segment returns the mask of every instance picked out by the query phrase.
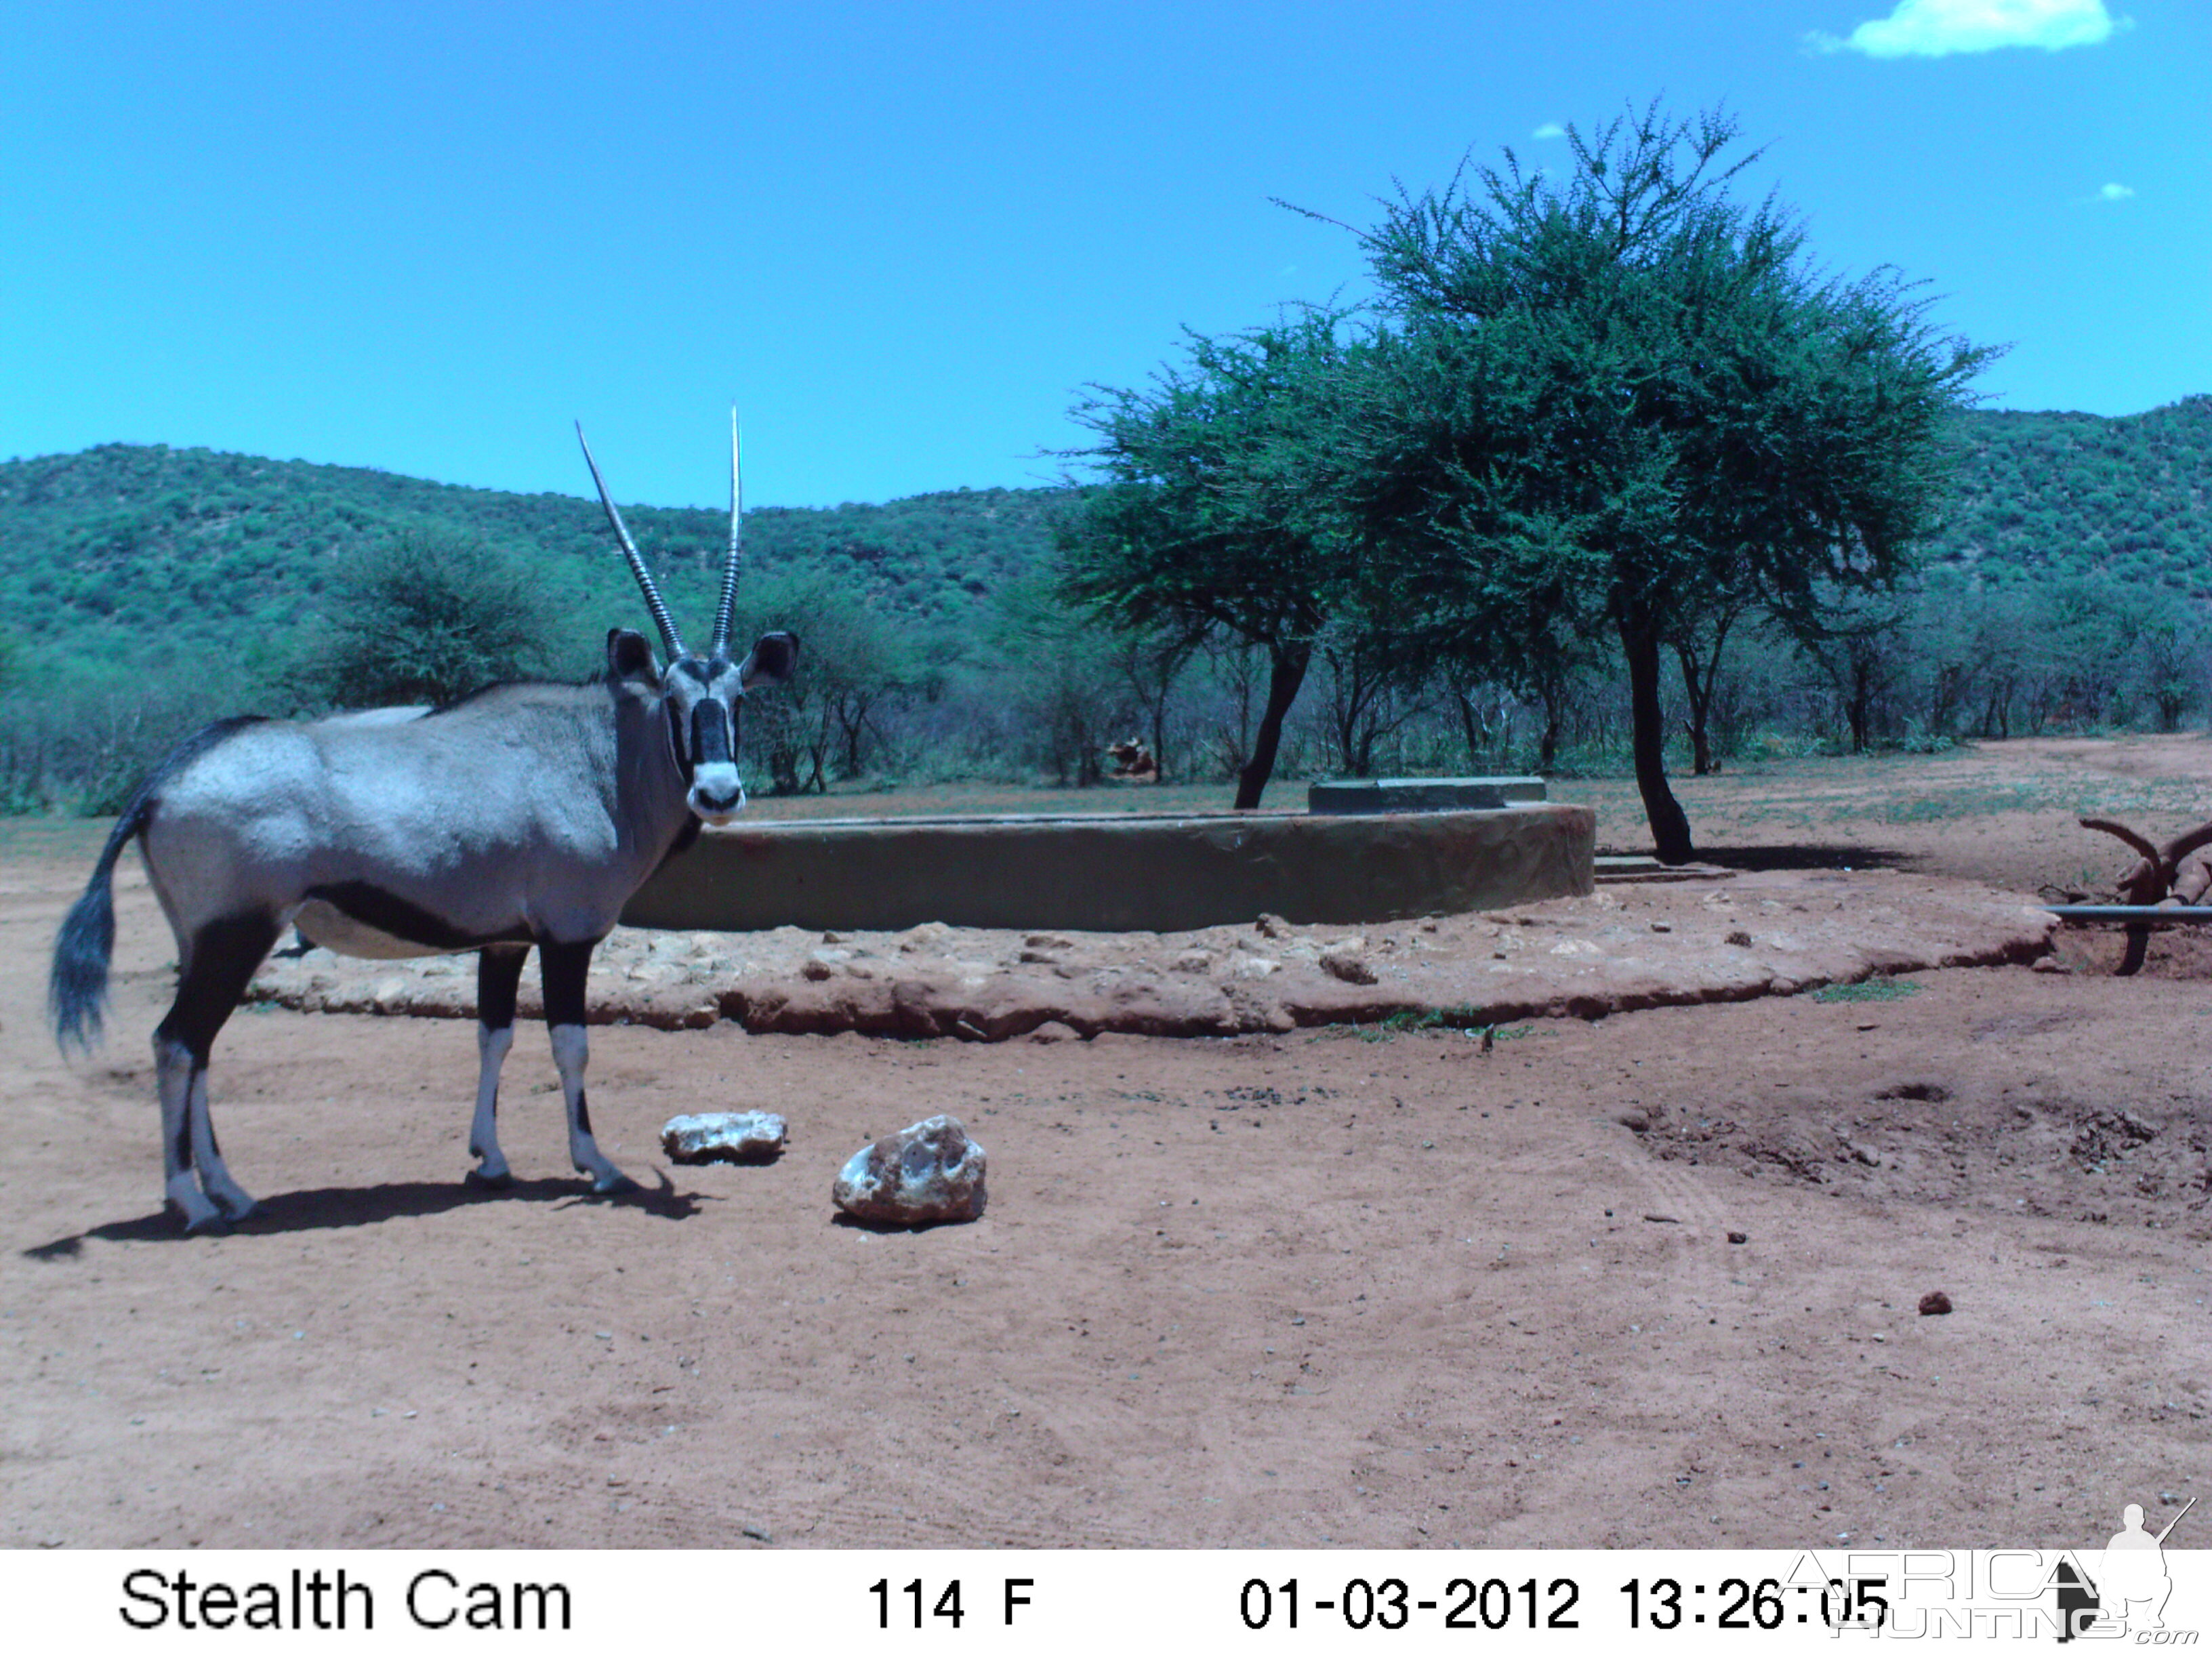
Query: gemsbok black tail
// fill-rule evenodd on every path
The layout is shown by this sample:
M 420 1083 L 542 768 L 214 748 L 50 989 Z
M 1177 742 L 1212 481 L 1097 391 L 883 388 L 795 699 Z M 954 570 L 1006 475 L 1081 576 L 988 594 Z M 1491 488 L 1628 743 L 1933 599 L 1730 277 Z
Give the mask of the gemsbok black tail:
M 150 822 L 160 784 L 238 728 L 258 722 L 261 717 L 249 716 L 221 720 L 193 734 L 173 750 L 139 786 L 111 831 L 85 890 L 66 916 L 56 939 L 48 985 L 48 1010 L 61 1048 L 88 1052 L 101 1036 L 115 928 L 112 885 L 113 870 L 125 847 Z

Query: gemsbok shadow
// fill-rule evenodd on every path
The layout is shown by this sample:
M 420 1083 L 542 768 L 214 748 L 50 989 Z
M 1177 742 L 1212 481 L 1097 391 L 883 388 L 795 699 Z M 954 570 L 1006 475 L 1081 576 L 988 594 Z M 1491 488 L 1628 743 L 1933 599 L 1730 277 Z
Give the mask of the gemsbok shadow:
M 665 1172 L 656 1170 L 659 1186 L 605 1194 L 594 1194 L 573 1179 L 518 1180 L 503 1190 L 488 1191 L 457 1182 L 400 1182 L 363 1187 L 335 1187 L 304 1189 L 266 1197 L 252 1217 L 233 1224 L 231 1231 L 242 1237 L 337 1230 L 373 1225 L 397 1219 L 434 1216 L 481 1204 L 538 1203 L 564 1208 L 582 1206 L 629 1209 L 674 1222 L 697 1214 L 710 1195 L 678 1191 Z M 165 1206 L 142 1215 L 112 1221 L 20 1251 L 25 1258 L 49 1262 L 76 1258 L 87 1240 L 182 1244 L 198 1236 L 180 1231 L 173 1214 Z

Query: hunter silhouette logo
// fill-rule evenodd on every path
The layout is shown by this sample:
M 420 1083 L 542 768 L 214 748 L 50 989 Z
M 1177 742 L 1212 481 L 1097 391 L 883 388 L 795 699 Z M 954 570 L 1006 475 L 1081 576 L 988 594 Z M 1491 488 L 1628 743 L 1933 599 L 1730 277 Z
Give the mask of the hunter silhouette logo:
M 2108 1541 L 2094 1578 L 2085 1580 L 2063 1562 L 2055 1576 L 2063 1627 L 2058 1639 L 2063 1643 L 2109 1621 L 2109 1630 L 2098 1630 L 2098 1636 L 2164 1631 L 2162 1613 L 2172 1589 L 2161 1546 L 2197 1501 L 2193 1496 L 2154 1537 L 2144 1528 L 2142 1507 L 2130 1503 L 2123 1510 L 2122 1529 Z

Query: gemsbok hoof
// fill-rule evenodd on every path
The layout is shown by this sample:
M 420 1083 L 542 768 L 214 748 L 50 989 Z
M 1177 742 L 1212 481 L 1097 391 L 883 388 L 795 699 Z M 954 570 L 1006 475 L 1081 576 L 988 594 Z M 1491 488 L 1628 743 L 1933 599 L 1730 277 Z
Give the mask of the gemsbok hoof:
M 212 1211 L 205 1215 L 185 1220 L 183 1230 L 185 1237 L 202 1236 L 219 1237 L 231 1232 L 231 1222 L 219 1212 Z
M 502 1171 L 497 1174 L 489 1174 L 478 1168 L 471 1168 L 464 1175 L 464 1183 L 467 1188 L 487 1191 L 506 1191 L 514 1185 L 514 1178 L 511 1171 Z

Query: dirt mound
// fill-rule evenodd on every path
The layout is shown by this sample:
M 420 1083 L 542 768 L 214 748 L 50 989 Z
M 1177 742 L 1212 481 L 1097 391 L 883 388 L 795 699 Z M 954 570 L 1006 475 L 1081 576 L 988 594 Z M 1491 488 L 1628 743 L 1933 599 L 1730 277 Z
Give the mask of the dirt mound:
M 746 934 L 618 930 L 594 957 L 590 1000 L 593 1020 L 684 1029 L 732 1020 L 756 1032 L 872 1034 L 1000 1042 L 1056 1024 L 1080 1035 L 1229 1036 L 1400 1018 L 1475 1026 L 1540 1016 L 1594 1018 L 1637 1008 L 1744 1000 L 1929 968 L 2026 962 L 2049 951 L 2052 918 L 2014 896 L 1969 883 L 1870 871 L 1751 873 L 1727 879 L 1630 884 L 1509 909 L 1356 928 L 1292 926 L 1276 920 L 1178 933 L 1022 933 L 925 925 L 900 933 L 811 933 L 792 927 Z M 253 984 L 252 999 L 306 1010 L 473 1018 L 476 987 L 466 959 L 366 963 L 318 949 L 270 962 Z M 538 1011 L 526 987 L 523 1012 Z
M 1656 1104 L 1647 1109 L 1646 1145 L 1662 1158 L 1776 1176 L 1876 1200 L 1895 1200 L 2122 1225 L 2181 1227 L 2212 1194 L 2212 1096 L 2181 1096 L 2140 1109 L 2015 1077 L 1942 1083 L 1925 1080 L 1926 1073 L 1954 1069 L 1940 1059 L 1920 1066 L 1914 1077 L 1855 1099 L 1833 1088 L 1749 1087 L 1694 1104 Z

